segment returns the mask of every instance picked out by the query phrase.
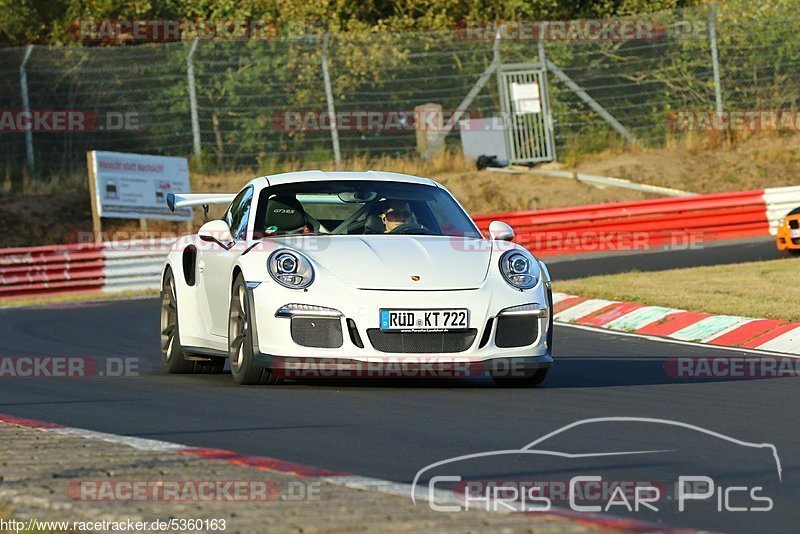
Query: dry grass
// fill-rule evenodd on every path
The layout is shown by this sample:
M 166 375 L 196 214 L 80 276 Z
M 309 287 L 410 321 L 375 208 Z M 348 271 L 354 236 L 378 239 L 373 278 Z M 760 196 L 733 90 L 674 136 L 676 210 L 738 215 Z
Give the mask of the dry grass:
M 588 148 L 575 146 L 561 154 L 567 165 L 551 164 L 595 174 L 625 178 L 640 182 L 703 193 L 740 190 L 797 184 L 800 176 L 800 135 L 780 133 L 730 136 L 711 133 L 688 132 L 668 139 L 665 148 L 649 149 L 612 142 L 599 143 L 607 149 L 601 152 L 587 153 Z M 449 149 L 441 152 L 426 162 L 415 156 L 370 158 L 362 156 L 348 158 L 337 168 L 358 171 L 373 169 L 428 176 L 446 185 L 472 215 L 540 209 L 644 199 L 653 197 L 635 191 L 613 188 L 602 189 L 569 180 L 532 175 L 515 175 L 478 171 L 464 160 L 458 150 Z M 91 215 L 86 175 L 78 174 L 27 183 L 26 193 L 0 193 L 0 226 L 6 230 L 0 238 L 0 248 L 71 242 L 75 232 L 91 230 Z M 336 170 L 337 166 L 331 161 L 298 161 L 278 162 L 272 159 L 257 169 L 208 174 L 192 171 L 192 190 L 196 192 L 236 192 L 253 177 L 291 171 L 315 169 Z M 138 221 L 119 219 L 105 219 L 103 225 L 105 231 L 138 231 Z M 149 221 L 148 226 L 150 232 L 181 232 L 184 227 L 163 221 Z M 195 210 L 194 229 L 203 223 L 202 210 Z M 219 216 L 224 208 L 212 206 L 211 217 Z
M 800 309 L 795 304 L 800 301 L 800 286 L 795 283 L 800 264 L 800 258 L 787 258 L 767 261 L 651 272 L 632 272 L 555 282 L 553 290 L 588 297 L 624 301 L 726 315 L 775 319 L 800 323 Z
M 800 184 L 800 135 L 776 132 L 755 134 L 739 133 L 734 136 L 716 132 L 687 132 L 668 139 L 664 147 L 656 149 L 626 148 L 617 147 L 601 153 L 584 155 L 575 161 L 574 169 L 585 172 L 628 179 L 659 186 L 670 187 L 700 193 L 735 191 Z
M 447 187 L 471 214 L 478 214 L 551 208 L 581 204 L 600 203 L 649 198 L 649 196 L 637 192 L 617 189 L 600 189 L 574 181 L 537 176 L 513 175 L 479 171 L 473 165 L 466 163 L 457 150 L 446 150 L 439 153 L 426 162 L 416 157 L 382 157 L 371 159 L 362 156 L 350 158 L 337 167 L 333 162 L 302 163 L 296 162 L 262 167 L 258 172 L 240 171 L 209 175 L 192 173 L 192 186 L 194 191 L 222 192 L 237 191 L 254 176 L 311 169 L 360 171 L 373 170 L 389 171 L 428 177 L 438 181 Z
M 198 190 L 228 190 L 232 187 L 238 190 L 242 184 L 257 176 L 276 174 L 286 172 L 322 169 L 331 171 L 340 170 L 354 171 L 381 170 L 424 176 L 435 176 L 447 173 L 475 171 L 474 166 L 466 163 L 458 150 L 441 150 L 426 162 L 415 155 L 400 157 L 385 156 L 370 158 L 366 156 L 353 156 L 345 158 L 339 166 L 333 161 L 307 161 L 293 160 L 282 162 L 270 160 L 257 169 L 232 171 L 210 174 L 192 172 L 192 186 Z

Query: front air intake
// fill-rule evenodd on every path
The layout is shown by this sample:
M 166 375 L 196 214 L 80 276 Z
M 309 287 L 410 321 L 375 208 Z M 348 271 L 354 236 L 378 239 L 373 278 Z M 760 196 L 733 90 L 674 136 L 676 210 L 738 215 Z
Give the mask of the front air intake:
M 495 336 L 495 345 L 500 348 L 507 348 L 527 346 L 533 344 L 538 336 L 539 330 L 539 319 L 529 315 L 509 315 L 497 317 L 497 326 Z
M 473 329 L 444 332 L 388 332 L 374 328 L 367 330 L 368 337 L 375 350 L 382 352 L 399 353 L 430 354 L 463 352 L 471 347 L 477 335 L 477 330 Z
M 294 342 L 301 346 L 319 348 L 340 348 L 343 344 L 343 333 L 340 318 L 304 317 L 293 317 L 291 320 L 291 336 Z

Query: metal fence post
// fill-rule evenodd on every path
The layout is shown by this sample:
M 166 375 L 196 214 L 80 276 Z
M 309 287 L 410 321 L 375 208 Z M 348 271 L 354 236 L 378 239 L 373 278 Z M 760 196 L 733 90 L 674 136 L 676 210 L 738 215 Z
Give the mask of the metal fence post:
M 550 100 L 549 82 L 547 76 L 547 58 L 544 39 L 543 36 L 544 28 L 543 25 L 540 34 L 540 38 L 538 42 L 538 49 L 539 61 L 543 70 L 542 78 L 544 83 L 542 90 L 543 101 L 546 111 L 546 122 L 549 129 L 549 134 L 547 138 L 550 145 L 550 151 L 553 157 L 553 161 L 557 161 L 557 152 L 555 140 L 555 129 Z
M 502 34 L 502 23 L 498 25 L 498 26 L 493 45 L 493 64 L 497 65 L 496 72 L 496 80 L 498 96 L 498 99 L 501 99 L 502 86 L 503 82 L 502 77 L 502 50 L 501 46 Z M 502 119 L 506 121 L 507 117 Z
M 504 104 L 507 100 L 506 88 L 503 80 L 502 59 L 502 40 L 503 24 L 499 23 L 497 28 L 493 45 L 493 59 L 492 63 L 496 66 L 496 80 L 498 97 L 501 107 L 501 111 L 505 106 Z M 514 120 L 512 114 L 507 114 L 501 112 L 501 116 L 503 128 L 503 141 L 505 146 L 506 156 L 512 153 L 509 139 L 508 130 L 514 127 Z
M 33 45 L 28 45 L 22 62 L 20 66 L 20 80 L 22 104 L 23 110 L 26 114 L 30 114 L 30 108 L 28 88 L 26 66 L 34 47 Z M 28 168 L 32 170 L 35 164 L 34 150 L 32 136 L 32 130 L 29 128 L 25 130 L 25 138 L 27 161 Z
M 197 103 L 193 57 L 200 40 L 196 39 L 192 43 L 186 60 L 187 66 L 187 75 L 190 104 L 191 122 L 193 138 L 193 146 L 195 157 L 201 156 L 201 144 Z
M 323 44 L 321 54 L 321 60 L 327 105 L 327 109 L 330 119 L 332 144 L 335 162 L 338 167 L 341 163 L 341 153 L 338 132 L 338 126 L 336 118 L 335 106 L 330 77 L 328 62 L 328 56 L 329 34 L 326 32 L 323 38 Z
M 718 117 L 718 121 L 722 117 L 723 109 L 719 64 L 717 43 L 716 28 L 717 2 L 710 3 L 710 8 L 708 16 L 709 39 L 712 59 L 712 64 L 714 81 L 716 110 Z

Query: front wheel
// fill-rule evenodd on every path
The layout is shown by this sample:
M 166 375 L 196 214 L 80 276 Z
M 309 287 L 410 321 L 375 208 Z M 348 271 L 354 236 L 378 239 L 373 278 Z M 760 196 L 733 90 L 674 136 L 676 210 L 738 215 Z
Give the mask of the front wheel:
M 498 387 L 515 387 L 519 388 L 530 387 L 535 387 L 541 384 L 545 379 L 549 370 L 548 368 L 543 368 L 535 371 L 532 375 L 525 377 L 516 377 L 512 378 L 505 376 L 492 376 L 493 380 Z
M 228 342 L 231 367 L 231 372 L 235 381 L 240 385 L 275 384 L 279 382 L 280 378 L 270 372 L 269 368 L 263 368 L 256 365 L 254 351 L 252 317 L 243 276 L 238 274 L 234 283 L 231 296 L 229 314 Z

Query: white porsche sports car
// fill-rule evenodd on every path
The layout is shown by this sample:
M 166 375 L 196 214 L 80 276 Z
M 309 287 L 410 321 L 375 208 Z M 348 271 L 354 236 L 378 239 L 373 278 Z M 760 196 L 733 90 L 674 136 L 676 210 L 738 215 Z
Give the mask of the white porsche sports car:
M 163 362 L 168 373 L 221 372 L 228 358 L 234 379 L 241 384 L 274 384 L 301 371 L 318 370 L 321 377 L 368 371 L 417 365 L 418 370 L 450 369 L 456 377 L 460 371 L 480 369 L 502 385 L 538 385 L 552 365 L 552 299 L 548 269 L 523 247 L 513 243 L 514 231 L 501 221 L 491 223 L 488 240 L 444 186 L 430 179 L 385 172 L 335 172 L 307 171 L 262 177 L 252 180 L 237 194 L 168 194 L 169 208 L 229 204 L 223 219 L 206 222 L 196 234 L 179 238 L 170 250 L 162 275 L 161 337 Z

